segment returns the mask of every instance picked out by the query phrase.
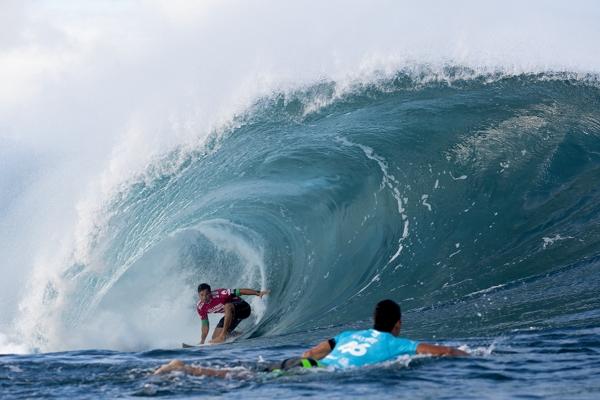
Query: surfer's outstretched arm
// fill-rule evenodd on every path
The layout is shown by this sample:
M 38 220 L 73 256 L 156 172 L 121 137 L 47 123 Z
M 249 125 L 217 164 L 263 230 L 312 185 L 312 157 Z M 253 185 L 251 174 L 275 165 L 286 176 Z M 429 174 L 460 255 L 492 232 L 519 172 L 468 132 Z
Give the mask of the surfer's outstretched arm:
M 308 350 L 302 354 L 302 358 L 312 358 L 316 360 L 319 360 L 325 357 L 332 351 L 334 346 L 335 346 L 334 342 L 332 343 L 333 339 L 322 342 L 312 348 Z
M 229 374 L 233 372 L 232 370 L 224 369 L 218 369 L 198 367 L 186 364 L 180 360 L 172 360 L 172 361 L 158 368 L 154 373 L 154 375 L 158 375 L 168 373 L 174 371 L 180 371 L 191 375 L 198 376 L 204 376 L 219 377 L 224 378 Z
M 417 354 L 425 354 L 437 356 L 465 356 L 470 355 L 463 351 L 453 347 L 435 345 L 426 343 L 420 343 L 416 350 Z

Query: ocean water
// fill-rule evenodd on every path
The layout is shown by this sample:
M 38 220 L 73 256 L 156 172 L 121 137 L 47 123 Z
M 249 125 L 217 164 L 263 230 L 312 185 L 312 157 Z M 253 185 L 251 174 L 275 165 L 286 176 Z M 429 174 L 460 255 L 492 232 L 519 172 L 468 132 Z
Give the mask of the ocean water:
M 155 350 L 137 353 L 95 350 L 2 357 L 2 392 L 8 398 L 114 398 L 160 397 L 175 398 L 219 398 L 231 396 L 242 396 L 253 399 L 268 396 L 287 398 L 326 396 L 330 398 L 376 398 L 385 394 L 400 398 L 465 398 L 472 399 L 491 398 L 596 398 L 600 386 L 594 378 L 600 367 L 598 360 L 598 329 L 581 328 L 515 332 L 492 339 L 488 337 L 459 338 L 456 342 L 469 343 L 470 358 L 424 358 L 402 359 L 378 366 L 336 372 L 307 370 L 279 377 L 263 373 L 249 372 L 260 356 L 275 360 L 302 351 L 302 345 L 321 336 L 313 333 L 265 339 L 251 339 L 243 343 L 197 350 Z M 157 364 L 173 358 L 215 367 L 235 368 L 239 373 L 246 373 L 243 378 L 217 378 L 193 377 L 179 373 L 156 377 L 151 374 Z
M 174 325 L 171 344 L 140 352 L 89 350 L 2 356 L 1 391 L 10 397 L 187 396 L 236 394 L 248 397 L 313 395 L 375 397 L 394 387 L 401 395 L 438 398 L 520 397 L 593 398 L 599 393 L 600 286 L 600 194 L 597 183 L 600 172 L 600 91 L 595 81 L 560 75 L 483 76 L 444 82 L 422 82 L 400 71 L 395 78 L 356 88 L 340 98 L 330 99 L 332 84 L 322 84 L 294 94 L 263 99 L 229 131 L 202 151 L 190 153 L 174 170 L 148 182 L 135 182 L 108 206 L 112 212 L 94 250 L 108 267 L 99 271 L 79 263 L 68 267 L 61 276 L 74 282 L 61 310 L 64 325 L 78 331 L 84 323 L 100 330 L 122 315 L 129 316 L 133 332 L 155 313 L 158 325 L 177 323 L 164 309 L 177 306 L 178 295 L 192 325 L 198 325 L 193 309 L 195 286 L 200 280 L 227 287 L 268 287 L 273 291 L 264 301 L 252 300 L 259 317 L 242 325 L 243 337 L 232 344 L 192 350 L 176 350 L 179 341 L 197 339 L 197 331 L 178 333 Z M 216 367 L 246 367 L 261 360 L 277 360 L 293 356 L 338 331 L 368 326 L 372 305 L 382 298 L 394 298 L 404 307 L 404 336 L 466 347 L 474 355 L 461 359 L 407 358 L 359 371 L 307 373 L 277 378 L 259 374 L 242 380 L 151 375 L 152 369 L 174 357 Z M 49 285 L 44 300 L 46 307 L 53 307 L 58 295 Z M 307 110 L 319 96 L 330 101 L 313 113 Z M 44 346 L 44 332 L 38 332 L 39 346 Z M 118 273 L 116 282 L 104 289 Z
M 376 398 L 391 394 L 404 398 L 597 398 L 600 394 L 600 150 L 600 81 L 593 67 L 481 67 L 478 61 L 411 61 L 376 64 L 367 73 L 348 80 L 328 74 L 290 86 L 262 82 L 230 116 L 205 126 L 202 112 L 194 111 L 194 102 L 170 104 L 162 123 L 153 118 L 162 111 L 149 104 L 124 110 L 134 115 L 122 129 L 120 115 L 110 103 L 94 104 L 97 124 L 85 106 L 74 116 L 74 104 L 34 115 L 59 114 L 56 120 L 32 122 L 4 106 L 2 126 L 11 131 L 17 127 L 36 139 L 36 147 L 17 135 L 1 138 L 0 215 L 3 288 L 0 323 L 0 393 L 3 398 L 221 397 L 233 396 L 246 398 L 320 396 L 331 398 Z M 403 337 L 461 347 L 472 355 L 462 358 L 406 357 L 368 368 L 343 371 L 304 371 L 280 377 L 250 371 L 255 363 L 292 357 L 342 330 L 369 327 L 373 304 L 388 297 L 400 302 L 403 310 Z M 233 343 L 183 350 L 179 343 L 198 341 L 200 323 L 195 311 L 196 287 L 202 281 L 215 287 L 271 289 L 265 299 L 249 298 L 254 314 L 240 325 L 241 337 Z M 155 377 L 151 371 L 173 358 L 213 367 L 249 371 L 243 379 L 198 378 L 177 374 Z M 89 127 L 92 146 L 57 128 L 78 132 Z M 200 96 L 193 85 L 179 92 L 176 84 L 173 96 Z

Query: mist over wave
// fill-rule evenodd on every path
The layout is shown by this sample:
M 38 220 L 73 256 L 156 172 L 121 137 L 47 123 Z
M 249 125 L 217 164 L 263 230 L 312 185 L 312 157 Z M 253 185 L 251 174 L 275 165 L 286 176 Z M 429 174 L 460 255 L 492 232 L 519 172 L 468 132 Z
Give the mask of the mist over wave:
M 394 296 L 406 310 L 424 310 L 436 316 L 421 327 L 437 334 L 493 334 L 532 325 L 553 326 L 597 319 L 598 193 L 599 113 L 596 7 L 582 1 L 586 13 L 564 5 L 532 3 L 515 16 L 510 4 L 481 6 L 468 3 L 414 6 L 400 3 L 304 5 L 209 3 L 189 11 L 185 5 L 155 5 L 138 10 L 134 3 L 90 9 L 48 4 L 35 11 L 16 2 L 7 4 L 23 22 L 7 28 L 0 58 L 12 84 L 3 94 L 0 116 L 2 275 L 0 342 L 2 352 L 98 347 L 121 349 L 172 346 L 199 333 L 194 308 L 195 285 L 204 280 L 219 286 L 262 286 L 274 290 L 268 302 L 254 302 L 255 318 L 243 327 L 247 335 L 275 335 L 368 319 L 374 300 Z

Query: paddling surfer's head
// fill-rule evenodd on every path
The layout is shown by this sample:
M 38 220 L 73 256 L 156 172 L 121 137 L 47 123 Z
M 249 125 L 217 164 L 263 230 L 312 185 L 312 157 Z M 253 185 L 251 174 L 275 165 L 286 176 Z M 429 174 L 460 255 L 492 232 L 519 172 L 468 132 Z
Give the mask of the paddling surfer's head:
M 401 308 L 395 301 L 387 299 L 379 302 L 375 307 L 373 319 L 374 319 L 374 324 L 373 328 L 378 331 L 392 333 L 394 336 L 398 336 L 400 332 L 401 320 Z

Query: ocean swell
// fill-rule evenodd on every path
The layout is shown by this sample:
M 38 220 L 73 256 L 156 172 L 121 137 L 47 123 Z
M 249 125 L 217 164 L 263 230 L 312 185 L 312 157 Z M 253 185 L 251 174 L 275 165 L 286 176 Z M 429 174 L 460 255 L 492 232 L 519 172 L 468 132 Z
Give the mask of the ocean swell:
M 405 71 L 340 90 L 335 82 L 322 82 L 303 89 L 263 98 L 228 128 L 197 149 L 170 152 L 150 167 L 153 172 L 127 183 L 103 208 L 104 216 L 88 242 L 86 259 L 74 259 L 44 285 L 43 295 L 24 321 L 31 343 L 41 348 L 54 346 L 132 348 L 176 345 L 180 338 L 198 335 L 198 322 L 194 310 L 195 286 L 204 280 L 216 287 L 261 287 L 273 290 L 265 302 L 253 298 L 254 318 L 242 328 L 247 336 L 277 335 L 368 319 L 373 302 L 388 296 L 402 302 L 403 310 L 430 316 L 419 325 L 433 334 L 494 334 L 532 326 L 559 326 L 599 319 L 596 295 L 600 246 L 600 91 L 595 77 L 564 73 L 516 74 L 479 74 L 460 67 L 446 67 L 442 78 L 423 67 L 420 74 Z M 102 330 L 111 329 L 110 340 Z

